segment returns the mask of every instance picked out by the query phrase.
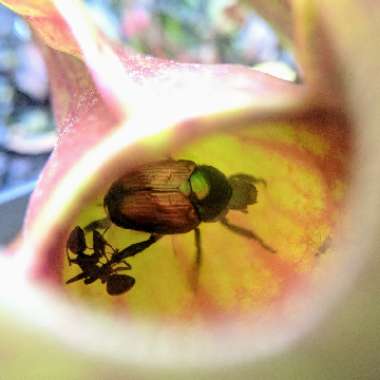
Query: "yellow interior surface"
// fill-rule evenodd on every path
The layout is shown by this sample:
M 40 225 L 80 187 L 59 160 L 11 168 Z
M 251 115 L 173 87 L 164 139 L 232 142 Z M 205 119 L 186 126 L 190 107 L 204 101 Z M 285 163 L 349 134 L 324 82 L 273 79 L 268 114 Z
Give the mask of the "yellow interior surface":
M 65 286 L 69 296 L 82 298 L 94 305 L 114 309 L 136 317 L 199 321 L 211 317 L 225 317 L 257 312 L 283 298 L 298 282 L 310 279 L 314 269 L 333 253 L 329 248 L 334 236 L 334 227 L 338 219 L 345 193 L 347 157 L 346 144 L 336 145 L 336 139 L 343 142 L 344 138 L 329 138 L 329 133 L 319 134 L 317 130 L 309 127 L 282 125 L 267 125 L 250 129 L 238 130 L 233 134 L 219 134 L 207 137 L 170 154 L 174 159 L 188 159 L 200 164 L 212 165 L 222 171 L 227 176 L 238 173 L 246 173 L 265 180 L 267 185 L 257 184 L 258 199 L 256 204 L 250 206 L 247 214 L 231 210 L 227 215 L 230 222 L 252 230 L 277 252 L 272 254 L 255 241 L 239 235 L 227 229 L 218 222 L 202 223 L 200 227 L 203 254 L 198 286 L 194 288 L 195 241 L 193 232 L 166 236 L 150 247 L 127 261 L 132 265 L 132 270 L 124 272 L 136 278 L 136 284 L 130 291 L 120 296 L 109 296 L 100 280 L 86 286 L 82 280 Z M 115 248 L 122 249 L 130 244 L 147 239 L 149 234 L 112 226 L 103 237 Z M 103 198 L 105 194 L 101 194 L 95 202 L 84 209 L 75 224 L 83 227 L 92 221 L 104 217 Z M 66 259 L 63 274 L 64 281 L 81 272 L 76 264 L 69 266 Z M 91 245 L 91 234 L 87 234 L 88 244 Z

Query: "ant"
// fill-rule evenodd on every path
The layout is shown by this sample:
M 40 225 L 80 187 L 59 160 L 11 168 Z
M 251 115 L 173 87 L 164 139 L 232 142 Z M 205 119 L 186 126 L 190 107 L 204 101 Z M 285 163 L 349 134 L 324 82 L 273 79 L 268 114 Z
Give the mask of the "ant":
M 106 283 L 106 287 L 108 295 L 119 295 L 131 289 L 135 283 L 135 279 L 129 275 L 121 274 L 116 273 L 122 271 L 131 270 L 131 265 L 125 261 L 109 259 L 106 253 L 106 246 L 109 246 L 113 252 L 113 256 L 118 254 L 118 250 L 115 250 L 103 237 L 97 230 L 92 230 L 93 245 L 92 247 L 92 254 L 85 253 L 86 249 L 91 249 L 86 243 L 85 234 L 81 227 L 76 226 L 71 232 L 67 241 L 66 250 L 69 266 L 73 263 L 79 266 L 82 272 L 68 280 L 65 284 L 69 284 L 83 279 L 85 284 L 90 284 L 99 279 L 102 283 Z M 75 259 L 70 257 L 69 252 L 76 254 Z M 114 266 L 123 263 L 124 266 Z M 100 260 L 105 259 L 105 264 Z

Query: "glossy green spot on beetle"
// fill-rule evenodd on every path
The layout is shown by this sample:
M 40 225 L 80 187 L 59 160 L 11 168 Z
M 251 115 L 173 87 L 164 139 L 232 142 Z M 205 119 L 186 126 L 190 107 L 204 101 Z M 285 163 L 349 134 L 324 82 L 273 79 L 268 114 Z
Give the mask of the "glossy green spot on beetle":
M 195 172 L 191 175 L 189 180 L 190 184 L 191 190 L 196 196 L 198 200 L 203 200 L 209 194 L 210 190 L 210 186 L 209 182 L 202 171 L 200 170 L 195 170 Z
M 114 248 L 103 238 L 105 247 L 111 247 L 109 254 L 105 249 L 101 251 L 106 262 L 102 264 L 98 260 L 90 270 L 102 272 L 102 266 L 107 265 L 108 272 L 113 273 L 112 268 L 122 263 L 130 270 L 131 266 L 124 260 L 141 252 L 153 244 L 165 235 L 184 233 L 194 230 L 196 250 L 194 289 L 197 285 L 197 280 L 202 257 L 201 237 L 199 227 L 202 222 L 220 222 L 232 232 L 257 241 L 261 246 L 271 252 L 276 252 L 252 231 L 230 223 L 226 218 L 228 211 L 232 209 L 246 213 L 249 206 L 257 202 L 257 190 L 255 185 L 260 183 L 266 185 L 265 181 L 246 174 L 235 174 L 227 178 L 222 172 L 213 166 L 205 165 L 197 165 L 194 161 L 169 159 L 146 164 L 127 173 L 112 184 L 104 199 L 104 204 L 108 217 L 91 223 L 84 228 L 84 232 L 93 232 L 99 230 L 107 230 L 112 223 L 122 228 L 150 233 L 150 237 L 146 240 L 128 246 L 120 250 Z M 88 269 L 78 264 L 82 268 L 82 273 L 75 277 L 75 281 L 88 277 Z M 72 250 L 72 232 L 69 238 L 67 246 L 74 254 L 79 254 Z M 101 276 L 92 276 L 91 280 L 101 279 Z M 78 226 L 72 231 L 79 231 Z M 83 236 L 80 241 L 85 241 Z

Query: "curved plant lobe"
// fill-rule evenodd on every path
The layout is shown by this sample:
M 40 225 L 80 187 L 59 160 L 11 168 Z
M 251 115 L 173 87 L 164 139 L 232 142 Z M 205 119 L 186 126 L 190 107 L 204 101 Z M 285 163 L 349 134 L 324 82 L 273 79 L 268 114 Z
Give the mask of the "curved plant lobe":
M 35 33 L 40 36 L 47 45 L 57 50 L 80 56 L 80 50 L 68 27 L 54 5 L 54 2 L 50 0 L 1 0 L 1 3 L 10 8 L 10 9 L 24 17 L 32 27 Z
M 58 143 L 42 175 L 29 207 L 24 228 L 24 244 L 34 254 L 30 259 L 30 271 L 38 281 L 49 279 L 59 286 L 79 272 L 78 265 L 68 266 L 65 257 L 65 244 L 71 228 L 77 225 L 83 226 L 104 215 L 102 201 L 107 189 L 114 179 L 140 164 L 170 155 L 176 159 L 191 159 L 200 164 L 214 165 L 228 175 L 242 172 L 265 180 L 268 186 L 258 186 L 259 194 L 258 203 L 251 207 L 247 215 L 231 212 L 230 219 L 236 224 L 253 230 L 277 251 L 271 254 L 255 242 L 226 231 L 218 222 L 201 225 L 204 256 L 197 291 L 189 287 L 194 258 L 193 234 L 164 237 L 155 245 L 131 260 L 136 285 L 130 292 L 119 297 L 109 297 L 100 281 L 87 285 L 81 281 L 68 285 L 67 291 L 128 314 L 181 319 L 231 316 L 261 311 L 271 306 L 277 306 L 295 290 L 306 289 L 315 278 L 311 275 L 329 251 L 329 243 L 343 203 L 351 152 L 348 130 L 340 115 L 328 111 L 315 114 L 304 88 L 240 66 L 181 64 L 133 54 L 118 46 L 110 46 L 103 38 L 81 39 L 80 30 L 70 23 L 70 16 L 86 16 L 72 8 L 64 15 L 64 28 L 59 23 L 50 34 L 50 26 L 56 16 L 55 9 L 45 8 L 54 13 L 44 13 L 47 22 L 39 24 L 40 36 L 47 45 L 43 48 L 48 67 L 59 134 Z M 110 244 L 118 249 L 145 238 L 144 234 L 112 227 L 105 235 Z M 102 64 L 115 58 L 124 69 L 108 80 Z M 113 111 L 124 106 L 128 109 L 125 114 Z M 31 15 L 29 21 L 33 27 L 37 16 Z M 53 49 L 57 41 L 63 44 L 58 51 Z M 82 48 L 79 56 L 75 50 L 76 42 Z M 118 78 L 122 86 L 117 88 Z
M 249 0 L 248 3 L 252 5 L 254 9 L 266 19 L 272 23 L 273 27 L 280 31 L 282 35 L 286 37 L 290 40 L 293 38 L 292 23 L 291 1 L 289 0 L 270 1 L 260 0 Z

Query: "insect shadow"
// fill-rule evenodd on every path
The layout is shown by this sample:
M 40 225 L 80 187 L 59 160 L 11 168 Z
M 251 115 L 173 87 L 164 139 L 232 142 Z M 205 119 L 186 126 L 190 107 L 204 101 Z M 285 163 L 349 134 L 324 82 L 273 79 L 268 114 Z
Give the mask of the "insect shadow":
M 197 287 L 199 272 L 202 261 L 202 243 L 199 225 L 204 222 L 219 222 L 230 231 L 246 238 L 254 240 L 263 248 L 274 254 L 275 250 L 253 231 L 231 223 L 226 216 L 231 209 L 248 214 L 248 206 L 257 203 L 257 185 L 266 185 L 265 180 L 243 173 L 234 174 L 227 178 L 221 171 L 211 165 L 199 165 L 189 160 L 166 159 L 143 165 L 129 172 L 113 183 L 104 198 L 104 207 L 108 216 L 90 223 L 82 229 L 78 226 L 71 232 L 68 242 L 68 250 L 76 254 L 76 259 L 70 259 L 82 269 L 82 273 L 67 282 L 69 283 L 83 279 L 85 283 L 89 284 L 99 279 L 112 289 L 114 283 L 120 276 L 127 292 L 133 285 L 131 276 L 114 274 L 119 271 L 131 269 L 129 264 L 123 261 L 147 249 L 165 235 L 185 233 L 194 230 L 195 242 L 194 282 L 193 287 Z M 120 250 L 113 248 L 97 230 L 106 230 L 113 224 L 125 229 L 147 232 L 151 235 L 146 240 L 132 244 Z M 84 254 L 86 247 L 84 232 L 93 234 L 93 255 Z M 111 255 L 108 259 L 104 251 L 106 246 L 111 248 Z M 124 262 L 124 268 L 115 266 Z M 107 261 L 103 264 L 99 263 L 101 258 Z

